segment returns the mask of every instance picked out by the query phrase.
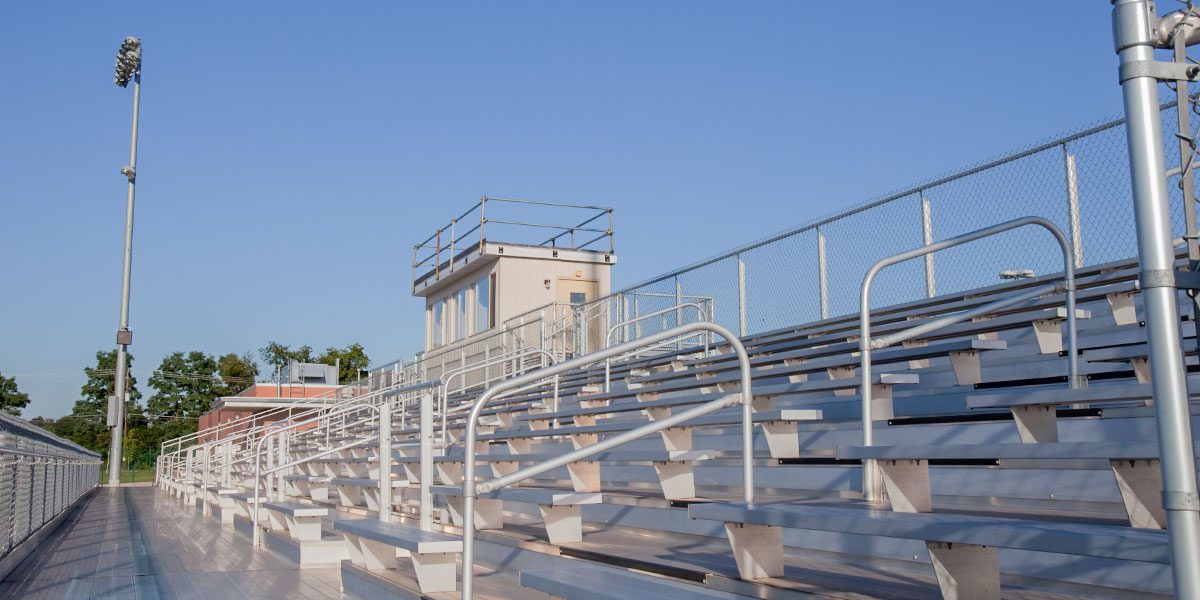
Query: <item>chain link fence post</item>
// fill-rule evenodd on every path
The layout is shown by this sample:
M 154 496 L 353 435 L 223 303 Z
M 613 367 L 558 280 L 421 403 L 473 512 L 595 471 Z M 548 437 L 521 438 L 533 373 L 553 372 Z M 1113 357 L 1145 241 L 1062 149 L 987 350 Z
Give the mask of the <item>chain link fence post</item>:
M 737 256 L 738 314 L 738 335 L 742 337 L 748 335 L 747 312 L 747 295 L 746 280 L 745 263 L 740 252 Z M 714 308 L 710 306 L 709 308 L 710 312 Z
M 922 227 L 923 245 L 932 245 L 933 239 L 931 209 L 931 205 L 923 189 L 919 193 L 922 221 Z M 925 284 L 927 297 L 931 298 L 936 295 L 936 290 L 934 270 L 934 255 L 932 253 L 924 255 Z
M 816 228 L 817 246 L 818 275 L 820 314 L 822 319 L 829 319 L 829 294 L 827 264 L 826 243 L 824 232 L 818 227 Z
M 1068 225 L 1074 264 L 1075 268 L 1082 268 L 1084 264 L 1081 218 L 1077 175 L 1076 156 L 1069 151 L 1067 144 L 1063 142 L 1062 146 L 1068 207 Z

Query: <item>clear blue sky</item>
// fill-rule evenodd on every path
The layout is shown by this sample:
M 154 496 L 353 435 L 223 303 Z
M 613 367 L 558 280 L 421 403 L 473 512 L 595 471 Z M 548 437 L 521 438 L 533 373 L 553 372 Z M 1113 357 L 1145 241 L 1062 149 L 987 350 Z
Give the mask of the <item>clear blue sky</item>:
M 248 351 L 270 340 L 319 348 L 361 341 L 377 363 L 418 350 L 421 302 L 408 296 L 410 245 L 484 194 L 615 206 L 619 287 L 739 243 L 1120 111 L 1107 2 L 1091 0 L 1009 2 L 850 2 L 174 3 L 19 2 L 6 4 L 0 34 L 5 63 L 0 130 L 0 368 L 34 398 L 24 417 L 68 413 L 96 351 L 111 348 L 117 323 L 125 183 L 118 171 L 126 163 L 131 93 L 112 84 L 113 55 L 125 34 L 143 37 L 145 57 L 132 310 L 137 375 L 143 384 L 163 356 L 173 350 Z

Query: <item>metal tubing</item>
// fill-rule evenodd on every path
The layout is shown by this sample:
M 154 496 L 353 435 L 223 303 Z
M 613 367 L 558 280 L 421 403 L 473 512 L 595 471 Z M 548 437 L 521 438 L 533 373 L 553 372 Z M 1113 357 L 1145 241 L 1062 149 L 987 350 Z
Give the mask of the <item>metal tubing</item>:
M 933 239 L 932 229 L 931 206 L 929 201 L 925 195 L 925 191 L 921 190 L 919 194 L 922 217 L 922 222 L 923 244 L 927 246 L 932 243 Z M 931 298 L 936 295 L 936 289 L 934 271 L 934 258 L 932 253 L 925 255 L 924 260 L 926 291 L 927 297 Z
M 456 377 L 460 377 L 465 380 L 464 374 L 497 364 L 535 354 L 540 355 L 552 364 L 556 362 L 554 355 L 544 349 L 528 347 L 518 349 L 490 357 L 485 356 L 483 360 L 450 371 L 442 376 L 441 380 L 434 385 L 440 384 L 439 407 L 441 418 L 442 442 L 446 441 L 448 402 L 448 391 L 450 382 Z M 553 402 L 557 403 L 558 399 L 556 390 Z M 485 384 L 491 381 L 485 374 Z M 497 379 L 504 379 L 503 373 Z
M 1062 146 L 1064 158 L 1064 166 L 1068 204 L 1068 220 L 1070 237 L 1074 256 L 1074 264 L 1077 269 L 1084 267 L 1081 216 L 1078 189 L 1076 161 L 1076 156 L 1070 153 L 1065 142 Z
M 1200 502 L 1198 498 L 1186 382 L 1173 276 L 1174 263 L 1168 195 L 1164 176 L 1165 164 L 1158 101 L 1158 81 L 1151 77 L 1133 77 L 1122 82 L 1123 100 L 1128 123 L 1127 129 L 1130 167 L 1139 255 L 1142 272 L 1142 296 L 1147 326 L 1147 335 L 1163 485 L 1163 503 L 1167 516 L 1175 597 L 1187 600 L 1200 599 Z M 1147 0 L 1115 0 L 1113 12 L 1114 39 L 1121 64 L 1155 60 L 1154 45 L 1149 28 L 1155 17 Z
M 1061 231 L 1051 222 L 1040 217 L 1022 217 L 917 248 L 885 258 L 875 263 L 868 271 L 863 280 L 860 297 L 860 337 L 859 341 L 862 414 L 862 445 L 873 446 L 873 417 L 871 375 L 871 351 L 874 347 L 870 336 L 870 288 L 875 277 L 883 268 L 941 250 L 1029 225 L 1039 226 L 1049 231 L 1059 244 L 1063 254 L 1065 302 L 1067 313 L 1068 361 L 1069 379 L 1071 387 L 1079 386 L 1074 273 L 1074 263 L 1069 243 Z M 872 503 L 882 500 L 879 474 L 874 460 L 864 460 L 862 468 L 862 485 L 864 498 Z
M 741 403 L 741 394 L 731 394 L 701 404 L 661 419 L 604 439 L 593 444 L 519 470 L 504 476 L 481 482 L 476 485 L 476 494 L 486 494 L 526 480 L 549 471 L 592 456 L 665 429 L 676 426 L 719 409 L 727 408 Z M 744 458 L 744 469 L 751 469 L 752 456 Z
M 920 320 L 919 324 L 899 332 L 875 338 L 871 342 L 871 348 L 876 349 L 886 348 L 921 336 L 953 324 L 959 323 L 1028 301 L 1044 295 L 1059 293 L 1064 290 L 1064 285 L 1059 282 L 1036 287 L 1011 296 L 982 305 L 972 309 L 933 319 Z
M 392 502 L 391 467 L 392 425 L 392 407 L 391 398 L 386 398 L 381 402 L 378 412 L 378 447 L 377 452 L 379 475 L 379 521 L 386 523 L 390 521 Z
M 737 255 L 738 281 L 738 335 L 742 337 L 746 336 L 748 332 L 747 315 L 747 300 L 745 263 L 741 255 Z
M 1187 243 L 1189 264 L 1188 268 L 1193 271 L 1200 270 L 1200 231 L 1197 226 L 1196 213 L 1195 180 L 1191 174 L 1196 168 L 1195 160 L 1196 144 L 1195 138 L 1189 137 L 1191 131 L 1189 111 L 1185 108 L 1190 104 L 1187 79 L 1175 80 L 1177 127 L 1179 134 L 1180 173 L 1187 171 L 1188 175 L 1180 178 L 1179 187 L 1182 193 L 1185 221 L 1185 239 Z M 1188 64 L 1187 48 L 1188 38 L 1194 32 L 1183 29 L 1188 28 L 1195 29 L 1194 19 L 1181 17 L 1177 23 L 1173 38 L 1174 61 L 1180 63 Z M 1200 295 L 1192 289 L 1189 293 L 1194 315 L 1200 315 Z M 1200 335 L 1200 324 L 1193 319 L 1193 332 Z M 1194 349 L 1200 353 L 1200 337 L 1196 338 Z
M 827 268 L 826 240 L 823 231 L 816 227 L 817 245 L 818 273 L 820 314 L 822 319 L 827 319 L 829 315 L 828 279 Z
M 691 332 L 708 331 L 723 337 L 734 348 L 739 360 L 741 377 L 742 427 L 744 465 L 743 482 L 745 502 L 752 502 L 754 481 L 752 458 L 753 454 L 752 383 L 749 357 L 742 343 L 733 333 L 717 324 L 708 322 L 698 322 L 683 325 L 636 340 L 608 348 L 543 369 L 507 380 L 487 389 L 474 403 L 467 420 L 464 449 L 463 486 L 464 505 L 462 598 L 468 600 L 473 597 L 474 531 L 474 510 L 476 497 L 475 464 L 476 427 L 480 414 L 489 401 L 504 393 L 547 378 L 649 345 Z
M 680 306 L 683 302 L 682 284 L 679 276 L 674 277 L 675 299 L 675 304 L 678 308 L 675 312 L 675 324 L 677 325 L 682 323 L 683 316 L 681 307 Z M 606 338 L 606 348 L 608 344 L 608 340 Z
M 682 309 L 690 307 L 695 308 L 698 312 L 698 321 L 706 321 L 706 314 L 704 308 L 697 303 L 682 303 L 617 323 L 610 327 L 605 338 L 605 349 L 611 346 L 613 334 L 621 328 L 658 316 L 671 313 L 675 313 L 677 317 L 677 325 L 681 325 Z M 611 392 L 611 359 L 605 359 L 604 392 Z
M 253 464 L 255 473 L 253 490 L 254 494 L 254 510 L 251 516 L 252 528 L 252 541 L 255 546 L 261 544 L 261 537 L 257 527 L 261 496 L 258 490 L 263 468 L 261 457 L 264 443 L 285 432 L 348 412 L 367 411 L 373 411 L 378 412 L 378 407 L 371 404 L 356 404 L 351 406 L 346 406 L 322 415 L 305 420 L 292 423 L 265 434 L 254 443 Z M 421 384 L 417 388 L 426 387 L 430 384 Z M 307 457 L 303 460 L 311 460 L 315 457 Z M 283 468 L 269 465 L 268 468 Z M 267 456 L 271 457 L 269 450 Z M 357 441 L 353 445 L 361 443 Z M 189 454 L 189 465 L 191 459 Z
M 123 267 L 118 338 L 129 328 L 129 303 L 131 279 L 132 244 L 134 219 L 136 165 L 140 96 L 141 61 L 139 59 L 133 79 L 133 110 L 129 168 L 132 170 L 128 177 L 125 235 L 124 240 Z M 125 408 L 127 379 L 126 374 L 128 362 L 128 345 L 118 339 L 113 401 L 115 410 L 111 411 L 115 418 L 110 434 L 109 469 L 108 485 L 120 485 L 120 466 L 122 462 Z
M 433 464 L 434 433 L 433 420 L 433 394 L 428 390 L 421 392 L 420 401 L 419 434 L 420 475 L 419 488 L 419 526 L 424 531 L 432 531 L 433 519 L 433 499 L 431 489 L 434 469 Z

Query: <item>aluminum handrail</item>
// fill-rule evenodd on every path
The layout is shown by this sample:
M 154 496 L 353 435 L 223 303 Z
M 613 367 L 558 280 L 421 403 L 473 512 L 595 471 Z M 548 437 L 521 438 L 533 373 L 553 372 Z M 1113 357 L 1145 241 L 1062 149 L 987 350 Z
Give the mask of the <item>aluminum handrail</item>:
M 452 370 L 442 376 L 441 381 L 439 401 L 439 408 L 441 419 L 441 441 L 446 442 L 448 390 L 450 382 L 456 377 L 462 377 L 471 372 L 515 359 L 527 356 L 541 354 L 551 365 L 556 363 L 554 355 L 543 349 L 531 347 L 526 347 L 506 352 L 494 357 L 490 357 L 469 365 Z M 559 380 L 556 376 L 554 382 L 553 397 L 555 409 L 557 409 L 558 400 Z M 484 385 L 495 380 L 485 378 Z M 502 373 L 496 380 L 506 379 Z
M 423 382 L 410 385 L 398 390 L 392 390 L 379 405 L 369 404 L 348 405 L 338 409 L 338 414 L 326 413 L 303 421 L 299 421 L 270 432 L 258 440 L 254 455 L 255 477 L 253 490 L 254 496 L 254 507 L 252 516 L 253 532 L 252 542 L 257 546 L 262 540 L 257 525 L 257 519 L 260 508 L 259 484 L 261 476 L 261 457 L 262 445 L 273 436 L 325 419 L 360 410 L 374 411 L 379 418 L 379 430 L 377 434 L 366 438 L 368 440 L 374 438 L 378 440 L 380 500 L 379 520 L 386 522 L 390 520 L 391 504 L 391 410 L 392 406 L 390 398 L 400 394 L 419 391 L 435 387 L 437 382 Z M 285 466 L 295 466 L 315 457 L 307 457 L 297 464 L 271 466 L 272 472 L 277 472 Z M 357 440 L 337 450 L 341 450 L 362 444 L 364 440 Z
M 254 484 L 252 491 L 254 495 L 253 513 L 251 517 L 253 535 L 252 539 L 253 545 L 257 546 L 262 542 L 258 527 L 258 515 L 261 504 L 261 496 L 259 490 L 262 468 L 262 446 L 273 437 L 295 429 L 318 421 L 323 418 L 328 418 L 335 415 L 326 414 L 303 421 L 296 422 L 269 432 L 257 441 L 253 455 L 255 471 Z M 383 414 L 377 406 L 368 404 L 343 407 L 342 411 L 359 411 L 363 410 L 374 411 L 378 414 Z M 381 476 L 386 473 L 390 478 L 390 468 L 386 469 L 381 468 Z M 381 456 L 381 466 L 386 457 Z M 361 441 L 356 441 L 353 445 L 361 444 Z
M 288 405 L 278 407 L 265 411 L 244 416 L 208 427 L 208 428 L 166 440 L 160 443 L 160 454 L 166 452 L 166 445 L 175 443 L 177 450 L 182 449 L 182 442 L 208 435 L 218 435 L 220 431 L 236 425 L 241 425 L 249 422 L 253 428 L 253 421 L 285 411 L 298 409 L 294 405 L 315 400 L 330 399 L 336 399 L 339 392 L 351 386 L 362 387 L 357 383 L 348 383 L 313 396 L 296 398 Z M 343 398 L 331 405 L 363 396 L 366 394 L 357 394 L 347 398 Z
M 862 283 L 860 301 L 860 336 L 859 340 L 862 414 L 862 446 L 873 446 L 873 392 L 871 384 L 871 351 L 914 338 L 934 330 L 1025 301 L 1042 294 L 1064 291 L 1067 315 L 1068 363 L 1069 386 L 1073 388 L 1079 386 L 1073 251 L 1069 241 L 1059 228 L 1045 218 L 1029 216 L 1014 219 L 881 259 L 868 270 Z M 945 316 L 881 338 L 872 339 L 870 331 L 870 288 L 876 275 L 886 267 L 941 250 L 974 241 L 1028 225 L 1039 226 L 1050 232 L 1059 244 L 1063 253 L 1064 269 L 1061 284 L 1043 285 L 1019 294 L 983 305 L 974 309 Z M 880 501 L 882 495 L 875 460 L 863 460 L 862 473 L 863 497 L 869 501 Z
M 185 441 L 209 434 L 217 434 L 221 430 L 234 425 L 238 425 L 253 421 L 259 418 L 287 410 L 297 408 L 293 406 L 281 406 L 269 410 L 241 417 L 212 426 L 208 428 L 180 436 L 164 441 L 163 445 L 176 442 L 180 445 Z M 290 404 L 297 404 L 307 401 L 336 398 L 336 393 L 333 397 L 325 394 L 338 391 L 353 384 L 348 384 L 317 395 L 293 399 Z
M 324 406 L 301 409 L 301 413 L 292 417 L 302 417 L 354 403 L 372 400 L 376 397 L 383 396 L 403 388 L 403 384 L 397 384 L 389 387 L 344 399 Z M 256 436 L 265 424 L 261 423 L 226 437 L 212 442 L 229 442 L 240 441 L 247 438 Z M 252 420 L 264 419 L 268 416 L 276 415 L 285 411 L 298 410 L 295 406 L 284 406 L 238 419 L 243 420 L 248 418 Z M 205 444 L 195 444 L 186 448 L 181 447 L 164 455 L 170 457 Z M 231 453 L 222 464 L 228 464 L 234 462 Z M 201 432 L 197 432 L 188 435 L 193 437 L 211 430 L 212 427 Z M 308 399 L 302 398 L 291 404 L 297 403 Z M 231 424 L 238 420 L 227 422 L 227 424 Z
M 476 400 L 467 421 L 464 447 L 463 488 L 464 506 L 462 599 L 467 600 L 473 598 L 474 510 L 477 491 L 491 491 L 499 488 L 498 482 L 508 485 L 515 482 L 509 477 L 482 483 L 482 488 L 477 487 L 475 479 L 475 458 L 476 428 L 480 414 L 489 401 L 506 392 L 641 347 L 694 331 L 709 331 L 726 339 L 734 348 L 740 364 L 741 380 L 743 474 L 744 500 L 752 503 L 754 486 L 753 463 L 752 381 L 749 357 L 742 343 L 733 333 L 717 324 L 709 322 L 697 322 L 683 325 L 558 364 L 507 380 L 489 388 Z M 615 445 L 630 440 L 632 433 L 639 437 L 676 425 L 681 422 L 735 403 L 727 403 L 728 396 L 635 429 L 555 459 L 554 463 L 581 453 L 585 456 L 599 452 L 609 444 Z M 526 478 L 545 471 L 540 471 L 526 476 Z M 531 467 L 528 471 L 541 467 Z
M 698 311 L 698 321 L 708 320 L 706 311 L 700 304 L 692 302 L 686 302 L 678 304 L 633 318 L 618 322 L 609 328 L 605 340 L 605 348 L 610 347 L 614 333 L 623 327 L 662 315 L 673 313 L 677 314 L 677 319 L 681 318 L 681 313 L 684 308 L 693 307 Z M 606 393 L 611 391 L 611 358 L 605 358 L 604 363 L 605 368 L 604 381 L 604 389 Z M 706 357 L 709 352 L 709 341 L 706 335 L 704 347 Z

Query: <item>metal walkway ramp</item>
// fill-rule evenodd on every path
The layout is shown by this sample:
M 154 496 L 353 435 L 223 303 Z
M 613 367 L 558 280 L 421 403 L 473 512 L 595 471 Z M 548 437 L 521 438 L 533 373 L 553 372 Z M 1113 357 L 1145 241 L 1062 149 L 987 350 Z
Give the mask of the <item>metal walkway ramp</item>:
M 295 563 L 265 548 L 250 546 L 233 531 L 187 507 L 174 502 L 151 487 L 96 488 L 67 521 L 0 584 L 0 598 L 30 600 L 88 599 L 97 598 L 146 599 L 285 598 L 324 599 L 342 597 L 338 569 L 299 569 Z

